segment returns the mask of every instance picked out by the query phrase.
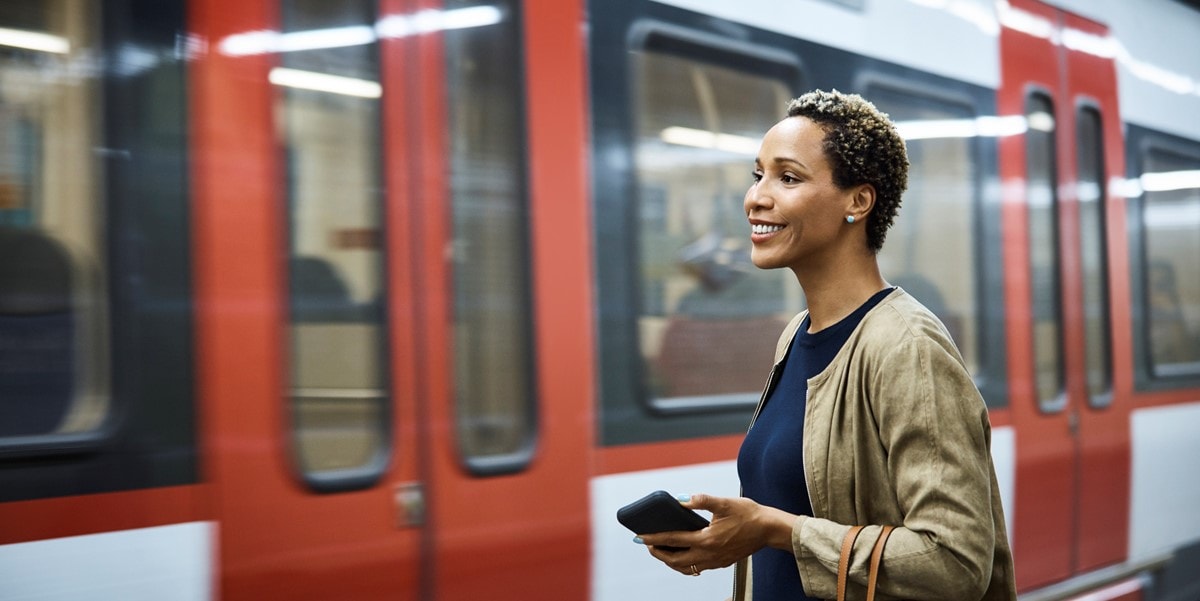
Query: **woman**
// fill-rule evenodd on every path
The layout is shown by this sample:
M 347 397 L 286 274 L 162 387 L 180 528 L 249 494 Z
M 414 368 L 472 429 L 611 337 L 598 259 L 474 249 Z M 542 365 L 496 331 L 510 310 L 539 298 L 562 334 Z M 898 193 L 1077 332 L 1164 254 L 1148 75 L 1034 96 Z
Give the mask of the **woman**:
M 861 597 L 866 585 L 869 555 L 884 525 L 897 527 L 885 545 L 878 591 L 884 598 L 931 600 L 1015 599 L 1015 587 L 1002 507 L 990 454 L 990 429 L 986 407 L 945 327 L 926 307 L 882 278 L 876 258 L 906 188 L 908 163 L 904 143 L 885 114 L 857 95 L 815 91 L 790 102 L 786 117 L 765 134 L 755 163 L 754 180 L 744 198 L 756 267 L 792 269 L 805 293 L 809 308 L 790 322 L 777 343 L 776 361 L 737 460 L 744 496 L 735 499 L 693 494 L 684 506 L 713 512 L 712 524 L 703 530 L 641 536 L 653 556 L 679 572 L 690 575 L 736 563 L 734 600 L 834 599 L 842 538 L 853 525 L 866 525 L 851 551 L 849 598 Z M 659 547 L 686 547 L 672 553 Z

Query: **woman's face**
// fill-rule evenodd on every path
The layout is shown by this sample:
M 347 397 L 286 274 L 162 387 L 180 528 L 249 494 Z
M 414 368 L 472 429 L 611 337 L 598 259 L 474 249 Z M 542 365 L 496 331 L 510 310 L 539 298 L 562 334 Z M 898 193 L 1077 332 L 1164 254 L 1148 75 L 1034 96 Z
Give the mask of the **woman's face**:
M 818 124 L 804 117 L 790 117 L 776 124 L 765 135 L 755 162 L 754 181 L 745 195 L 744 206 L 751 227 L 752 261 L 758 267 L 764 269 L 786 267 L 796 270 L 805 266 L 820 264 L 823 258 L 830 258 L 852 208 L 853 191 L 841 189 L 833 183 L 832 170 L 822 149 L 825 133 Z

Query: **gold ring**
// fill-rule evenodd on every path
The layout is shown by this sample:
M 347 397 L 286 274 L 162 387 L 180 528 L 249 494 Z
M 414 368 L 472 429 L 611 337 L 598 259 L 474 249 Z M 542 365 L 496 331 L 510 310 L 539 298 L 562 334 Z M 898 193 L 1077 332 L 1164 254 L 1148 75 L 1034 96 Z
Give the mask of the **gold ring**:
M 689 567 L 691 567 L 692 575 L 695 576 L 699 576 L 700 572 L 695 564 L 693 564 Z

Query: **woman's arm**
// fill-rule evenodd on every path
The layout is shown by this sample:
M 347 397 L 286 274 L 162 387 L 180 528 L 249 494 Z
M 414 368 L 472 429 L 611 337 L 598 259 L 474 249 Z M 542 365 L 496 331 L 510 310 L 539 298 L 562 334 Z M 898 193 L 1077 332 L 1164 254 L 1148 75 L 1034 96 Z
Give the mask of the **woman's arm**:
M 888 541 L 882 563 L 885 576 L 880 580 L 879 592 L 887 597 L 958 601 L 981 598 L 989 583 L 996 542 L 993 515 L 993 471 L 989 450 L 989 427 L 986 409 L 970 375 L 942 341 L 919 335 L 892 347 L 872 374 L 866 388 L 877 423 L 880 442 L 886 453 L 888 482 L 856 484 L 862 495 L 894 495 L 903 519 Z M 792 536 L 801 576 L 809 595 L 828 596 L 836 589 L 836 570 L 841 541 L 850 526 L 803 516 L 796 523 Z M 881 530 L 879 523 L 860 534 L 851 558 L 850 579 L 865 585 L 870 551 Z

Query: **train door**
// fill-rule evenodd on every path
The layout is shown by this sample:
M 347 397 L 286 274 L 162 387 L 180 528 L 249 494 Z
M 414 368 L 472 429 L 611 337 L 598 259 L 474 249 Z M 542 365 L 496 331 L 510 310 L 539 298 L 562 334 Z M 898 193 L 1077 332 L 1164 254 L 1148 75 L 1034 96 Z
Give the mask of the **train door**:
M 213 483 L 212 510 L 219 527 L 216 557 L 220 599 L 416 599 L 420 588 L 423 505 L 415 356 L 414 294 L 406 187 L 405 50 L 401 38 L 379 39 L 374 32 L 382 14 L 403 12 L 397 2 L 285 0 L 264 3 L 211 0 L 192 3 L 192 141 L 199 389 L 206 457 L 205 478 Z
M 1114 48 L 1104 26 L 1036 2 L 1014 0 L 1001 9 L 1002 85 L 997 103 L 1002 114 L 1026 116 L 1026 132 L 1001 141 L 1001 171 L 1005 192 L 1006 265 L 1010 336 L 1010 368 L 1013 413 L 1018 439 L 1014 547 L 1019 588 L 1037 587 L 1124 559 L 1127 547 L 1130 461 L 1129 420 L 1132 384 L 1114 373 L 1115 348 L 1128 348 L 1127 332 L 1114 330 L 1110 324 L 1127 322 L 1128 302 L 1111 291 L 1128 289 L 1126 281 L 1112 281 L 1125 272 L 1123 199 L 1110 194 L 1109 179 L 1124 173 L 1115 77 Z
M 418 124 L 408 164 L 415 246 L 420 392 L 429 429 L 424 458 L 428 472 L 429 582 L 433 598 L 444 600 L 495 598 L 531 600 L 587 599 L 589 540 L 588 488 L 592 442 L 592 372 L 590 243 L 584 165 L 585 108 L 581 1 L 526 3 L 518 1 L 420 0 L 412 24 L 426 32 L 412 37 L 415 76 L 407 82 Z

